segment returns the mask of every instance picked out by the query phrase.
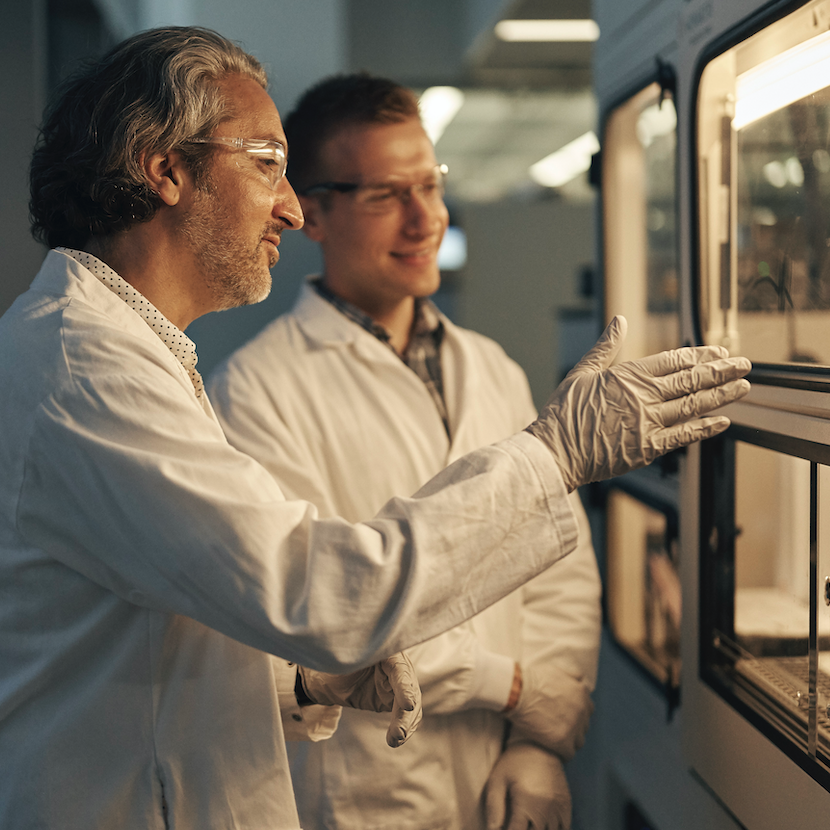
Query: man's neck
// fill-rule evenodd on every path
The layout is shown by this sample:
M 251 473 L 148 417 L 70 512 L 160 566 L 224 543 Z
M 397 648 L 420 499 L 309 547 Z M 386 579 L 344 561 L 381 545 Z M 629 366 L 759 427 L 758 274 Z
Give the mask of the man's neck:
M 414 317 L 415 301 L 413 297 L 408 297 L 395 302 L 385 303 L 381 297 L 375 297 L 363 298 L 350 296 L 345 292 L 338 290 L 337 286 L 332 286 L 325 275 L 322 282 L 330 292 L 352 305 L 368 316 L 388 332 L 390 345 L 400 354 L 404 354 L 409 344 Z
M 166 245 L 166 237 L 151 228 L 153 220 L 120 233 L 105 237 L 91 237 L 83 249 L 108 265 L 123 279 L 131 285 L 168 319 L 182 331 L 195 319 L 206 311 L 200 309 L 187 289 L 188 281 L 183 278 L 187 269 L 174 246 Z
M 390 333 L 390 345 L 400 354 L 404 354 L 409 344 L 414 318 L 414 298 L 410 297 L 404 302 L 389 310 L 384 313 L 371 315 L 376 323 L 380 324 Z

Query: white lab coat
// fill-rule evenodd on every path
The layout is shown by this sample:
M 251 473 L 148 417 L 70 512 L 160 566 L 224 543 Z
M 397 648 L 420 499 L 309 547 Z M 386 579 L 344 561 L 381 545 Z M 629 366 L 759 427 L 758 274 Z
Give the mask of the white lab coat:
M 0 320 L 0 738 L 0 825 L 6 830 L 145 830 L 171 826 L 181 830 L 289 830 L 298 826 L 286 760 L 278 691 L 290 691 L 279 678 L 288 660 L 331 671 L 362 665 L 451 627 L 555 561 L 575 545 L 576 526 L 558 470 L 542 444 L 526 433 L 470 457 L 414 498 L 391 501 L 376 520 L 356 527 L 339 520 L 321 521 L 308 503 L 287 502 L 270 475 L 253 460 L 229 446 L 207 402 L 198 402 L 188 374 L 148 325 L 90 272 L 65 254 L 50 252 L 32 286 Z
M 413 491 L 450 462 L 469 451 L 518 431 L 535 417 L 526 376 L 494 341 L 444 321 L 446 332 L 442 353 L 446 399 L 453 439 L 451 444 L 436 408 L 423 382 L 384 344 L 335 309 L 306 284 L 294 312 L 275 321 L 217 370 L 208 383 L 217 414 L 231 443 L 260 461 L 275 477 L 288 496 L 314 500 L 323 515 L 341 515 L 353 522 L 372 515 L 392 494 Z M 574 493 L 574 509 L 580 520 L 581 541 L 577 550 L 534 581 L 454 630 L 411 650 L 423 692 L 426 717 L 416 737 L 399 750 L 384 745 L 385 716 L 345 710 L 336 736 L 319 744 L 290 744 L 289 757 L 304 830 L 415 830 L 483 827 L 479 796 L 502 746 L 504 720 L 497 712 L 507 701 L 516 660 L 555 662 L 594 688 L 600 629 L 600 583 L 585 514 Z

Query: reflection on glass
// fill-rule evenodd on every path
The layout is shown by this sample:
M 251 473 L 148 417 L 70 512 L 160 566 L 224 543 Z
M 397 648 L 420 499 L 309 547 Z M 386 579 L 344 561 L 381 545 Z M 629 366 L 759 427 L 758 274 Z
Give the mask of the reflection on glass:
M 738 441 L 731 444 L 731 471 L 716 485 L 712 498 L 725 504 L 734 498 L 734 526 L 724 517 L 711 536 L 719 540 L 712 583 L 704 588 L 703 603 L 713 603 L 710 665 L 733 693 L 773 727 L 809 754 L 826 764 L 830 743 L 830 720 L 826 714 L 830 699 L 830 619 L 823 602 L 811 613 L 811 594 L 820 587 L 814 577 L 819 560 L 816 530 L 830 520 L 830 477 L 826 466 L 763 446 Z
M 700 315 L 705 342 L 717 342 L 758 362 L 830 365 L 830 87 L 830 38 L 822 21 L 829 4 L 823 0 L 808 5 L 737 45 L 713 61 L 704 70 L 699 93 L 698 178 L 700 201 Z
M 664 685 L 673 688 L 678 687 L 680 674 L 679 635 L 681 616 L 681 589 L 677 569 L 677 543 L 676 528 L 668 522 L 665 514 L 651 508 L 619 489 L 612 489 L 609 494 L 607 509 L 607 600 L 610 626 L 615 638 Z
M 677 346 L 679 335 L 675 183 L 676 171 L 676 111 L 671 97 L 654 82 L 612 112 L 606 123 L 603 145 L 603 218 L 605 257 L 605 287 L 606 317 L 624 314 L 629 321 L 629 332 L 621 358 L 630 359 Z

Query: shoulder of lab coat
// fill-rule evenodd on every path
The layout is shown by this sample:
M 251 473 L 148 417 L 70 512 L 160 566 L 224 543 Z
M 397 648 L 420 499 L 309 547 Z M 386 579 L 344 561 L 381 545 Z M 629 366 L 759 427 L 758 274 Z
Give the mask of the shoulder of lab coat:
M 90 274 L 59 308 L 41 317 L 47 347 L 61 355 L 44 378 L 35 354 L 37 321 L 31 312 L 20 322 L 27 353 L 9 370 L 15 386 L 43 396 L 17 417 L 25 424 L 25 462 L 17 507 L 17 529 L 23 539 L 131 604 L 187 616 L 249 645 L 311 667 L 335 672 L 366 664 L 419 638 L 400 622 L 406 619 L 424 636 L 432 636 L 503 594 L 500 577 L 516 584 L 572 548 L 577 531 L 554 462 L 527 433 L 468 459 L 423 490 L 417 500 L 395 500 L 370 522 L 355 526 L 338 520 L 319 521 L 316 509 L 306 502 L 286 502 L 278 486 L 260 465 L 228 444 L 218 423 L 202 409 L 185 374 L 167 348 L 140 318 Z M 524 562 L 511 564 L 492 544 L 493 568 L 486 567 L 480 528 L 438 519 L 463 489 L 466 502 L 485 504 L 497 494 L 504 505 L 491 528 L 496 539 L 522 526 L 529 535 L 534 522 L 556 553 L 536 544 L 524 551 Z M 429 559 L 440 551 L 440 562 L 461 574 L 474 567 L 482 577 L 475 599 L 429 583 Z M 342 592 L 356 572 L 366 574 L 371 591 Z M 78 278 L 65 268 L 51 275 L 54 283 Z M 412 546 L 412 533 L 420 536 L 427 549 Z

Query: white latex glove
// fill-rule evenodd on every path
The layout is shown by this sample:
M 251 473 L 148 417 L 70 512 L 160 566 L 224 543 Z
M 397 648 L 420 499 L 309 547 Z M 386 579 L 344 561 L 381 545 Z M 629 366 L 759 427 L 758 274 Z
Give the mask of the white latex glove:
M 508 746 L 497 761 L 486 784 L 485 809 L 487 830 L 570 830 L 572 808 L 571 797 L 562 762 L 559 758 L 535 745 L 527 743 L 515 743 Z
M 610 367 L 622 344 L 627 330 L 625 318 L 616 316 L 598 342 L 566 377 L 547 402 L 538 419 L 526 429 L 551 448 L 569 492 L 588 482 L 609 478 L 646 465 L 662 454 L 696 441 L 711 437 L 726 429 L 730 422 L 725 416 L 699 417 L 707 412 L 737 400 L 749 391 L 749 382 L 741 379 L 752 367 L 746 357 L 729 358 L 727 350 L 717 346 L 690 347 L 669 351 Z
M 392 712 L 392 718 L 386 736 L 389 747 L 400 747 L 418 727 L 422 718 L 421 692 L 412 662 L 405 652 L 400 652 L 370 667 L 343 675 L 319 672 L 303 667 L 298 667 L 304 691 L 311 702 L 323 705 L 334 705 L 379 712 Z
M 584 743 L 593 707 L 588 688 L 584 682 L 555 667 L 542 665 L 521 667 L 522 689 L 515 707 L 504 713 L 525 740 L 533 742 L 554 753 L 565 761 L 570 760 Z

